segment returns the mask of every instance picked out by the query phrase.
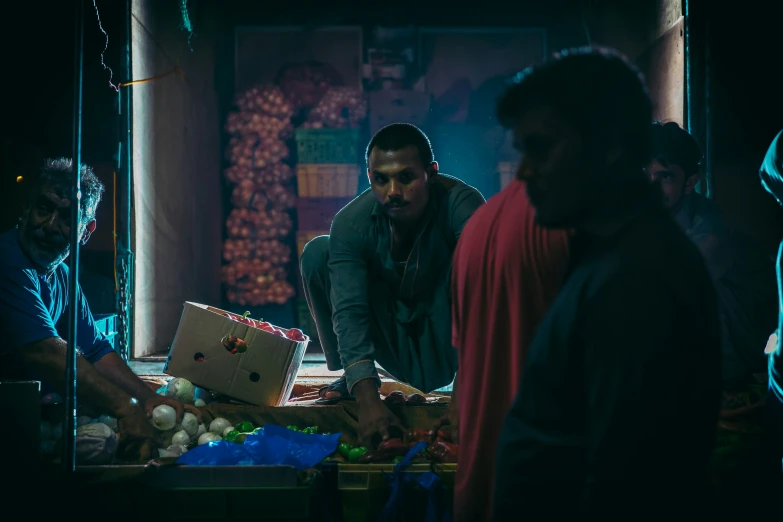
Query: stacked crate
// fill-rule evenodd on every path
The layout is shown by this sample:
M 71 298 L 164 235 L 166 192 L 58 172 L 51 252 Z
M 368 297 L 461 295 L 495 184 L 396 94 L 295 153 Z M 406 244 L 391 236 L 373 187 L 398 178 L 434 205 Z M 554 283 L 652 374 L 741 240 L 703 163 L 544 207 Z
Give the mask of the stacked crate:
M 315 237 L 328 234 L 333 219 L 337 212 L 352 200 L 357 195 L 360 172 L 358 161 L 360 152 L 359 145 L 359 129 L 296 129 L 295 134 L 298 162 L 296 169 L 298 197 L 296 205 L 298 226 L 297 237 L 298 253 L 301 257 L 305 244 Z M 312 338 L 316 338 L 317 334 L 301 288 L 300 298 L 297 304 L 298 308 L 300 328 Z
M 284 304 L 295 296 L 295 289 L 289 281 L 291 257 L 290 241 L 294 226 L 289 211 L 295 206 L 296 196 L 292 186 L 294 177 L 293 169 L 285 162 L 291 153 L 284 140 L 289 139 L 293 131 L 291 120 L 294 110 L 279 88 L 274 86 L 258 86 L 240 94 L 235 100 L 237 111 L 229 114 L 225 128 L 232 136 L 227 149 L 227 157 L 232 164 L 225 172 L 225 177 L 233 186 L 231 197 L 232 209 L 226 221 L 227 236 L 223 248 L 223 257 L 226 263 L 222 268 L 222 277 L 228 302 L 246 306 L 261 306 L 269 304 Z

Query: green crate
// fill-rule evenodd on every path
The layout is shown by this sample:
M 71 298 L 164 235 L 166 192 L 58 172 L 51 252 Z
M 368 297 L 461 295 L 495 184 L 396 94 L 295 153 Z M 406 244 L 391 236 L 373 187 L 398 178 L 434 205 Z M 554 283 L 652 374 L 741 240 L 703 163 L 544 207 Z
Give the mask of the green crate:
M 297 149 L 297 162 L 304 164 L 355 164 L 359 159 L 359 129 L 296 129 L 295 134 Z
M 316 326 L 308 307 L 306 299 L 301 298 L 297 300 L 298 323 L 299 327 L 305 334 L 309 336 L 312 342 L 318 342 L 318 334 Z

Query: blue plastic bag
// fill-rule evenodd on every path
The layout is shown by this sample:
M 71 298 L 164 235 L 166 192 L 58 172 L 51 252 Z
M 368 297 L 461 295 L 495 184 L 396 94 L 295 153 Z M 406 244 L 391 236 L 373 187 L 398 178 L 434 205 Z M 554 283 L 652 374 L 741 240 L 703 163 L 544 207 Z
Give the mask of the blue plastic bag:
M 314 467 L 336 451 L 341 433 L 327 435 L 305 434 L 274 425 L 266 425 L 256 433 L 247 436 L 243 444 L 221 441 L 212 442 L 198 446 L 177 458 L 177 464 L 199 466 L 242 465 L 289 465 L 301 470 Z
M 406 489 L 411 482 L 424 490 L 427 494 L 428 504 L 425 518 L 426 522 L 451 522 L 452 518 L 451 506 L 446 506 L 441 510 L 438 493 L 442 488 L 442 480 L 436 473 L 430 472 L 416 474 L 405 472 L 414 457 L 429 446 L 426 442 L 420 442 L 411 448 L 401 462 L 396 465 L 392 473 L 385 476 L 391 487 L 389 499 L 378 517 L 378 522 L 394 522 L 405 519 L 406 515 L 403 510 L 406 500 Z

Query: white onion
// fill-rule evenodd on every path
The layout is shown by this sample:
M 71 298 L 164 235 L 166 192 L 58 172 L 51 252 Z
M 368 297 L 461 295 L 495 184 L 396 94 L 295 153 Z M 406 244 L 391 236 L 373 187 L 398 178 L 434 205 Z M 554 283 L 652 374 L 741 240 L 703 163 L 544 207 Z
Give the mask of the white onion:
M 174 434 L 171 441 L 171 445 L 178 446 L 185 446 L 189 444 L 191 440 L 191 437 L 186 430 L 181 430 Z
M 176 426 L 176 411 L 171 406 L 165 405 L 159 405 L 153 409 L 152 416 L 152 423 L 159 431 L 166 431 L 172 429 Z
M 198 440 L 198 445 L 202 445 L 210 442 L 223 440 L 221 436 L 211 432 L 208 432 L 201 435 Z
M 193 437 L 194 440 L 198 439 L 200 436 L 207 432 L 207 426 L 203 423 L 198 425 L 198 430 L 196 434 Z
M 166 390 L 166 396 L 172 397 L 185 404 L 190 404 L 194 401 L 195 389 L 194 385 L 186 379 L 177 377 L 171 380 L 168 384 Z
M 229 426 L 225 428 L 221 436 L 225 438 L 231 431 L 235 430 L 235 427 L 231 426 Z
M 182 429 L 188 433 L 189 437 L 195 436 L 198 431 L 198 427 L 199 425 L 198 420 L 194 414 L 187 412 L 183 416 L 182 424 Z
M 222 434 L 226 427 L 232 426 L 228 420 L 224 418 L 215 418 L 210 424 L 208 431 L 219 436 L 221 434 Z

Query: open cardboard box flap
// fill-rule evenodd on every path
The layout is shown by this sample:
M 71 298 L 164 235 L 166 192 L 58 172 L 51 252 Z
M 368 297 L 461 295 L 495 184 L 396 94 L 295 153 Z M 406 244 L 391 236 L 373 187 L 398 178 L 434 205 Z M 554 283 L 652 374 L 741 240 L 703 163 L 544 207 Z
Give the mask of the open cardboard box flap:
M 236 315 L 210 306 L 186 301 L 182 316 L 164 370 L 168 375 L 184 378 L 198 386 L 250 404 L 276 406 L 284 405 L 289 398 L 309 340 L 296 342 L 253 327 L 233 319 Z M 222 338 L 227 334 L 244 339 L 249 348 L 243 353 L 231 354 L 223 347 Z

